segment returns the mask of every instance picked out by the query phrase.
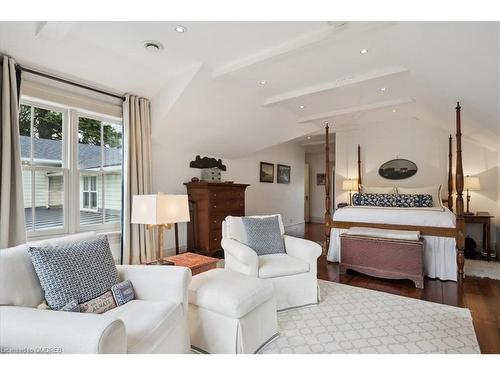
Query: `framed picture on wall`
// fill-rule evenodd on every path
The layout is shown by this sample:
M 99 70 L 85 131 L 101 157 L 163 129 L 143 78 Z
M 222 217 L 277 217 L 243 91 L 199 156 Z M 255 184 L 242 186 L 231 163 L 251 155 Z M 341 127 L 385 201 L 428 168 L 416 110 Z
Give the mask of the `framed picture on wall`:
M 277 183 L 284 184 L 289 184 L 290 182 L 290 176 L 291 168 L 290 166 L 278 164 L 277 167 Z
M 326 178 L 325 173 L 317 173 L 316 175 L 317 185 L 325 185 L 326 181 Z
M 270 163 L 262 162 L 260 162 L 260 182 L 273 183 L 274 181 L 274 164 Z

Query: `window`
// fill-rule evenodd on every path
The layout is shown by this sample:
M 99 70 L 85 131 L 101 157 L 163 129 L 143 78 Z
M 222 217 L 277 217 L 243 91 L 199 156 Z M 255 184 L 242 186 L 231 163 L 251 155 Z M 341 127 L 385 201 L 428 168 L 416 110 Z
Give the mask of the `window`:
M 53 106 L 32 101 L 22 100 L 20 110 L 20 133 L 26 227 L 29 237 L 44 235 L 70 233 L 93 229 L 110 231 L 119 228 L 121 218 L 122 192 L 122 127 L 119 119 L 82 112 L 76 109 Z
M 82 196 L 82 209 L 86 209 L 94 211 L 98 210 L 97 209 L 97 176 L 82 176 L 83 183 Z
M 26 228 L 28 232 L 34 232 L 40 230 L 55 229 L 64 230 L 66 226 L 65 183 L 67 179 L 67 162 L 64 150 L 65 139 L 63 130 L 66 125 L 66 111 L 62 109 L 22 104 L 20 110 L 20 134 L 22 169 L 24 192 L 24 202 L 26 222 Z
M 78 130 L 78 167 L 81 183 L 80 188 L 82 209 L 80 213 L 80 224 L 84 226 L 102 224 L 119 223 L 121 218 L 122 162 L 122 129 L 120 124 L 96 117 L 91 117 L 86 114 L 77 114 Z

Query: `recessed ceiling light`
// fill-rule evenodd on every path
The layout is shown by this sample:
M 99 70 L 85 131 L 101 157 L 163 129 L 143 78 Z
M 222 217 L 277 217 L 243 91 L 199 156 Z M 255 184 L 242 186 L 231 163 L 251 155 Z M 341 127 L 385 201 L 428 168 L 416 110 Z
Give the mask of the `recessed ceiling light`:
M 178 33 L 184 33 L 188 30 L 187 29 L 186 27 L 181 25 L 177 25 L 174 30 Z
M 308 136 L 307 138 L 308 140 L 311 139 L 311 136 Z
M 368 49 L 362 49 L 361 51 L 360 49 L 360 54 L 367 54 L 368 53 Z
M 268 82 L 266 80 L 262 80 L 259 82 L 261 85 L 264 85 Z
M 395 109 L 393 109 L 392 112 L 395 113 L 398 111 Z
M 148 40 L 143 43 L 144 48 L 148 51 L 151 52 L 158 52 L 162 50 L 163 49 L 163 45 L 160 43 L 156 41 L 152 40 Z
M 300 109 L 304 109 L 306 107 L 304 105 L 300 105 L 299 107 Z
M 386 90 L 385 86 L 384 88 L 383 86 L 380 90 L 383 92 L 387 91 Z

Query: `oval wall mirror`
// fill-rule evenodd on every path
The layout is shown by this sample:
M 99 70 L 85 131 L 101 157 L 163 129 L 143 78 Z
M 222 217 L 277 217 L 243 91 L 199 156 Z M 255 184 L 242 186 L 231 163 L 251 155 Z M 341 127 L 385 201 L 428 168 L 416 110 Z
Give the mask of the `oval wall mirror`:
M 379 169 L 379 175 L 384 178 L 392 180 L 399 180 L 409 178 L 417 173 L 417 165 L 411 161 L 406 159 L 393 159 L 382 164 Z

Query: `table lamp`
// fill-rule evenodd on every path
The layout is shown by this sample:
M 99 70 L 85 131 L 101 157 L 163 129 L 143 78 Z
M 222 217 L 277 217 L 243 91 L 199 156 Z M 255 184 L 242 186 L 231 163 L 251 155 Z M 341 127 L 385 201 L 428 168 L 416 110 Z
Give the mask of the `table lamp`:
M 158 235 L 158 245 L 157 254 L 159 260 L 163 249 L 163 229 L 171 229 L 173 223 L 186 222 L 190 221 L 188 195 L 178 195 L 157 193 L 150 195 L 134 195 L 132 203 L 131 223 L 136 224 L 145 224 L 148 230 L 157 229 Z
M 342 188 L 345 191 L 349 191 L 349 205 L 353 204 L 352 203 L 352 195 L 351 193 L 353 190 L 356 191 L 358 190 L 358 183 L 357 179 L 347 179 L 343 181 Z
M 464 179 L 464 188 L 467 192 L 467 199 L 466 212 L 464 212 L 464 215 L 474 215 L 472 214 L 474 213 L 469 211 L 470 197 L 469 191 L 479 191 L 480 189 L 480 182 L 479 177 L 475 176 L 471 176 L 467 175 Z

